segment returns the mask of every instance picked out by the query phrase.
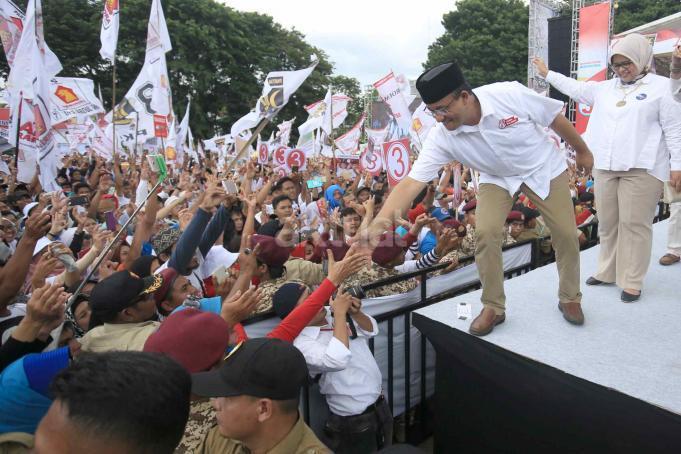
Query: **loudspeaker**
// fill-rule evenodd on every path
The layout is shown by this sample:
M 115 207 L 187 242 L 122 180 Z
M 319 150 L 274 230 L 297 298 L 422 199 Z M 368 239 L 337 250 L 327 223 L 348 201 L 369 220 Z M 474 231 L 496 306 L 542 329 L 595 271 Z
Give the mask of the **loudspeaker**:
M 548 56 L 549 60 L 548 65 L 551 70 L 562 74 L 570 78 L 571 46 L 571 16 L 563 16 L 548 19 Z M 550 97 L 567 103 L 570 99 L 551 86 L 549 93 Z

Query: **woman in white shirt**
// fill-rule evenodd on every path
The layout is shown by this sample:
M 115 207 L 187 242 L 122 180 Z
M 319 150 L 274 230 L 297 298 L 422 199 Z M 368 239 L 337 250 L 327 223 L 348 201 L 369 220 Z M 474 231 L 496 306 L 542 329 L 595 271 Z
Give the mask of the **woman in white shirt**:
M 534 63 L 541 75 L 554 87 L 578 102 L 592 107 L 589 123 L 583 137 L 594 155 L 595 198 L 598 212 L 601 247 L 597 272 L 585 282 L 590 285 L 614 283 L 622 289 L 621 298 L 623 302 L 633 302 L 640 298 L 642 284 L 650 261 L 652 242 L 652 222 L 663 187 L 663 181 L 671 180 L 674 185 L 681 185 L 681 106 L 669 96 L 669 80 L 650 72 L 652 49 L 647 39 L 637 34 L 630 34 L 616 41 L 611 48 L 610 65 L 616 77 L 610 80 L 580 82 L 549 70 L 541 59 L 535 58 Z

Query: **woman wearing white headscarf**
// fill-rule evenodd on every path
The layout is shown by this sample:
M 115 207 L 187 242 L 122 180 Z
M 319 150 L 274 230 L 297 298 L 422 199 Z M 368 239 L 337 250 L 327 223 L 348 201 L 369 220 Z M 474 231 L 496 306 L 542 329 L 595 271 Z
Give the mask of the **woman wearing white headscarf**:
M 594 154 L 594 170 L 596 207 L 598 211 L 600 241 L 601 245 L 597 272 L 585 282 L 590 285 L 614 283 L 622 289 L 621 298 L 622 302 L 632 302 L 639 299 L 644 278 L 650 261 L 652 242 L 652 222 L 665 180 L 681 188 L 681 104 L 675 102 L 669 94 L 669 79 L 650 72 L 653 53 L 651 45 L 645 37 L 632 33 L 613 43 L 610 54 L 610 65 L 616 77 L 610 80 L 581 82 L 548 70 L 544 62 L 537 58 L 533 61 L 539 73 L 553 86 L 579 103 L 591 106 L 592 110 L 587 128 L 583 138 Z

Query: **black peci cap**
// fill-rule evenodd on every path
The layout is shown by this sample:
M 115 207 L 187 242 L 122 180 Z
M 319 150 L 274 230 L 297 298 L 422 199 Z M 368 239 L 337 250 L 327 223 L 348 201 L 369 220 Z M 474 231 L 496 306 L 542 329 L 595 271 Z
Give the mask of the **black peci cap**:
M 424 103 L 431 104 L 441 100 L 449 94 L 467 84 L 462 72 L 458 64 L 454 62 L 450 62 L 429 69 L 419 76 L 416 82 L 416 87 Z

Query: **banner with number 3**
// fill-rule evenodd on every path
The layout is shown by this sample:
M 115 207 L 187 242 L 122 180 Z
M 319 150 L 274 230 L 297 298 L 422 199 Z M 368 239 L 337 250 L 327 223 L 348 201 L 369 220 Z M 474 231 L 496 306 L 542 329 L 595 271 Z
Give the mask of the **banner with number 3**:
M 410 170 L 410 141 L 407 137 L 402 139 L 388 142 L 382 144 L 384 155 L 384 163 L 388 177 L 389 186 L 395 187 L 403 178 L 407 176 Z
M 360 166 L 363 172 L 370 172 L 374 176 L 379 176 L 383 168 L 383 158 L 379 153 L 375 153 L 369 150 L 368 146 L 364 148 L 364 149 L 360 156 Z

